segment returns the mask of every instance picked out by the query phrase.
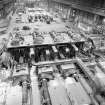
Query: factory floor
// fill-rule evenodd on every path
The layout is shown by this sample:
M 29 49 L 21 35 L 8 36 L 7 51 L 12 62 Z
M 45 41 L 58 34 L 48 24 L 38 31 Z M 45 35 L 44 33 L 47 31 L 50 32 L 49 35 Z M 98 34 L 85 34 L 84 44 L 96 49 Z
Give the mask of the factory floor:
M 27 18 L 29 14 L 28 13 L 21 16 L 21 22 L 17 23 L 16 24 L 16 20 L 20 16 L 15 13 L 16 14 L 11 14 L 7 17 L 11 17 L 11 19 L 8 23 L 7 27 L 0 28 L 0 31 L 7 30 L 5 34 L 1 34 L 0 36 L 0 40 L 4 39 L 5 37 L 9 43 L 10 41 L 10 47 L 7 46 L 8 50 L 7 50 L 11 55 L 13 61 L 13 65 L 8 69 L 4 68 L 0 72 L 0 105 L 55 105 L 73 105 L 71 104 L 78 105 L 105 105 L 105 104 L 97 104 L 96 98 L 92 98 L 97 94 L 95 93 L 97 90 L 96 85 L 105 89 L 104 86 L 105 86 L 104 79 L 105 81 L 105 76 L 104 72 L 105 68 L 103 65 L 105 64 L 104 60 L 100 62 L 97 62 L 101 64 L 99 64 L 95 61 L 94 56 L 89 56 L 84 54 L 84 58 L 87 56 L 86 61 L 83 61 L 82 56 L 80 58 L 79 53 L 83 54 L 82 53 L 78 51 L 79 47 L 77 49 L 77 46 L 86 40 L 81 41 L 82 37 L 83 36 L 79 37 L 78 33 L 79 31 L 77 28 L 72 22 L 64 21 L 58 17 L 53 17 L 54 21 L 49 24 L 46 23 L 48 22 L 39 22 L 40 19 L 38 19 L 38 22 L 29 23 L 28 18 Z M 43 33 L 42 34 L 45 38 L 47 43 L 47 47 L 43 43 L 35 45 L 33 41 L 34 46 L 31 46 L 31 44 L 26 44 L 26 46 L 21 46 L 21 44 L 13 45 L 12 46 L 11 41 L 10 34 L 13 34 L 12 39 L 15 39 L 17 34 L 18 35 L 24 36 L 24 41 L 25 43 L 25 36 L 30 36 L 34 34 L 34 31 L 36 31 L 35 35 L 39 37 L 41 32 Z M 44 36 L 43 31 L 47 37 L 47 33 L 48 33 L 53 31 L 63 33 L 62 37 L 67 35 L 62 32 L 66 32 L 69 37 L 63 39 L 61 43 L 56 41 L 56 43 L 53 37 L 52 41 L 51 45 L 49 44 L 51 41 Z M 23 26 L 28 26 L 30 30 L 23 30 Z M 70 38 L 74 41 L 68 41 L 66 40 Z M 57 34 L 51 33 L 52 34 L 56 36 L 57 36 Z M 67 42 L 62 43 L 65 39 Z M 97 80 L 100 80 L 99 83 L 97 83 Z M 63 38 L 59 37 L 57 38 L 61 39 Z M 100 70 L 100 67 L 104 67 L 102 68 Z M 19 28 L 19 32 L 18 30 L 17 28 Z M 37 35 L 37 31 L 39 32 Z M 29 42 L 30 38 L 29 40 L 26 38 Z M 97 85 L 92 84 L 94 83 Z M 58 36 L 60 36 L 59 33 Z M 72 32 L 75 31 L 74 33 Z M 74 37 L 75 39 L 72 38 Z M 101 93 L 96 93 L 99 94 Z
M 7 30 L 5 34 L 1 35 L 3 34 L 0 35 L 0 39 L 4 38 L 8 39 L 9 38 L 9 34 L 12 32 L 14 27 L 20 27 L 22 29 L 23 26 L 29 26 L 31 29 L 29 33 L 31 33 L 31 31 L 35 30 L 33 29 L 38 29 L 39 32 L 49 32 L 54 31 L 59 32 L 68 30 L 69 29 L 65 26 L 70 26 L 70 23 L 72 28 L 73 26 L 73 24 L 69 22 L 64 22 L 60 19 L 59 18 L 55 18 L 56 22 L 50 23 L 52 24 L 47 24 L 38 22 L 34 23 L 24 22 L 26 23 L 22 22 L 24 23 L 16 23 L 17 14 L 13 14 L 12 16 L 10 13 L 11 18 L 10 22 L 7 21 L 9 20 L 7 18 L 6 20 L 8 23 L 10 23 L 6 26 L 2 25 L 5 27 L 1 27 L 0 30 L 0 31 Z M 23 17 L 23 21 L 25 21 L 26 20 L 24 14 Z M 4 23 L 5 20 L 2 20 L 3 22 L 0 22 L 3 24 L 8 24 L 6 23 Z M 27 31 L 23 32 L 26 33 L 27 33 Z

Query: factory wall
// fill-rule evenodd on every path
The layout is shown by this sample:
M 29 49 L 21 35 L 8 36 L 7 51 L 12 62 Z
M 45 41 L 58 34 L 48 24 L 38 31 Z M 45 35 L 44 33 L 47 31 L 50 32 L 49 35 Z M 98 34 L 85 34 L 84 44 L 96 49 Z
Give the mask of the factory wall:
M 66 1 L 71 3 L 72 5 L 73 3 L 76 4 L 83 6 L 85 5 L 85 6 L 97 8 L 103 8 L 104 6 L 104 4 L 105 0 L 64 0 Z M 63 0 L 56 0 L 62 2 Z
M 2 19 L 6 18 L 8 14 L 12 11 L 14 6 L 15 0 L 10 0 L 6 1 L 2 1 L 1 5 L 2 3 L 2 8 L 0 8 L 0 19 Z
M 27 7 L 31 7 L 29 8 L 36 7 L 47 8 L 48 6 L 48 0 L 17 0 L 17 4 L 20 5 L 22 4 L 26 6 Z
M 61 0 L 54 0 L 56 1 L 52 0 L 18 0 L 17 2 L 21 3 L 25 3 L 26 6 L 31 7 L 35 7 L 33 6 L 37 7 L 37 6 L 42 8 L 47 9 L 51 11 L 54 11 L 62 17 L 62 19 L 68 19 L 70 21 L 74 21 L 76 23 L 80 22 L 90 25 L 99 24 L 97 23 L 102 23 L 102 18 L 100 18 L 100 16 L 89 12 L 78 9 L 75 8 L 71 6 L 66 4 L 66 6 L 64 3 L 60 2 L 57 2 Z M 75 3 L 83 5 L 86 5 L 92 7 L 90 6 L 96 7 L 98 8 L 103 7 L 104 3 L 102 6 L 103 1 L 99 0 L 97 0 L 97 2 L 94 0 L 64 0 L 66 1 L 73 2 L 75 1 Z
M 100 23 L 102 21 L 99 15 L 95 14 L 85 11 L 74 8 L 69 5 L 66 5 L 62 3 L 53 1 L 51 3 L 50 9 L 51 9 L 60 15 L 62 18 L 70 20 L 70 21 L 79 22 L 79 21 L 87 24 L 92 25 Z

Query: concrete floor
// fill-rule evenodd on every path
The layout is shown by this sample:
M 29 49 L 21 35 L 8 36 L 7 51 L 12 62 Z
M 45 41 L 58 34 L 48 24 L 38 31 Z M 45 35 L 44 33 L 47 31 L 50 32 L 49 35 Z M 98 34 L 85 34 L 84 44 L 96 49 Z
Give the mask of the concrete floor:
M 33 31 L 34 29 L 38 29 L 39 32 L 46 32 L 55 31 L 59 32 L 60 31 L 64 31 L 68 29 L 65 27 L 67 25 L 58 18 L 54 18 L 55 21 L 57 21 L 50 24 L 42 23 L 38 22 L 34 23 L 29 23 L 27 22 L 26 21 L 27 14 L 26 14 L 22 16 L 22 20 L 25 21 L 25 23 L 16 23 L 16 18 L 18 17 L 17 14 L 14 14 L 13 17 L 10 13 L 11 18 L 12 18 L 8 26 L 9 27 L 0 28 L 0 31 L 5 30 L 7 30 L 6 34 L 0 35 L 0 39 L 4 38 L 8 39 L 9 37 L 10 32 L 12 32 L 14 27 L 20 27 L 21 30 L 23 26 L 29 26 L 31 29 L 29 33 Z M 22 31 L 25 33 L 28 33 L 26 32 Z M 3 25 L 3 22 L 2 23 Z

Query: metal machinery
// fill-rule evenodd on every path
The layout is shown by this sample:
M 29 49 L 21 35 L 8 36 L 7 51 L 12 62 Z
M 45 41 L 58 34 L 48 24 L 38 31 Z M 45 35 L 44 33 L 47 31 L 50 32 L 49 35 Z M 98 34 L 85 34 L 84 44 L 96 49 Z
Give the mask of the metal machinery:
M 93 96 L 91 88 L 86 81 L 79 73 L 77 70 L 75 63 L 77 61 L 72 61 L 74 62 L 68 63 L 66 61 L 66 65 L 64 62 L 53 64 L 53 67 L 50 63 L 49 67 L 47 64 L 43 67 L 40 67 L 40 66 L 37 68 L 39 72 L 38 73 L 39 81 L 41 84 L 39 85 L 41 93 L 42 99 L 43 100 L 42 103 L 50 104 L 55 105 L 60 104 L 64 105 L 62 104 L 68 105 L 72 104 L 77 105 L 82 105 L 86 104 L 90 105 L 93 104 L 95 105 L 97 103 Z M 88 92 L 92 93 L 91 94 L 91 97 L 90 94 Z M 63 63 L 65 64 L 62 64 Z
M 1 82 L 0 84 L 4 84 L 4 91 L 0 86 L 0 104 L 5 105 L 105 105 L 105 69 L 104 65 L 105 61 L 102 57 L 98 57 L 101 58 L 97 60 L 96 57 L 95 50 L 94 50 L 92 42 L 86 39 L 82 36 L 73 32 L 74 31 L 60 32 L 50 32 L 42 34 L 43 33 L 34 32 L 30 35 L 22 35 L 18 32 L 18 28 L 14 35 L 11 36 L 10 41 L 10 42 L 7 47 L 7 53 L 9 53 L 9 59 L 7 63 L 10 65 L 5 67 L 3 64 L 5 63 L 4 61 L 2 65 L 4 69 L 1 71 L 9 71 L 9 74 L 2 79 L 0 78 Z M 45 43 L 47 38 L 48 37 L 53 40 L 50 44 L 50 42 Z M 27 42 L 27 38 L 29 38 L 29 43 Z M 5 54 L 8 60 L 8 55 Z M 25 34 L 29 32 L 27 30 L 27 32 Z M 8 85 L 5 84 L 8 83 Z M 16 31 L 16 26 L 15 29 Z
M 94 60 L 93 59 L 89 60 L 90 58 L 88 55 L 81 59 L 79 58 L 81 53 L 82 47 L 84 42 L 78 42 L 74 43 L 61 43 L 50 45 L 46 45 L 22 46 L 8 48 L 8 52 L 11 54 L 13 61 L 12 69 L 11 73 L 12 81 L 12 85 L 16 86 L 16 85 L 20 86 L 21 90 L 20 92 L 21 94 L 21 104 L 18 105 L 42 105 L 40 104 L 47 105 L 98 105 L 102 105 L 105 103 L 104 98 L 104 90 L 105 92 L 104 83 L 104 79 L 105 75 L 102 68 L 98 66 L 100 65 Z M 94 62 L 94 67 L 92 66 L 90 62 Z M 12 102 L 11 105 L 13 104 Z
M 57 63 L 49 64 L 49 67 L 48 64 L 41 64 L 46 66 L 36 65 L 40 67 L 37 68 L 38 70 L 39 83 L 42 83 L 38 86 L 40 87 L 41 95 L 43 95 L 44 99 L 44 102 L 46 102 L 46 104 L 63 104 L 61 103 L 67 104 L 82 105 L 80 104 L 97 105 L 101 105 L 105 103 L 104 94 L 104 79 L 105 75 L 102 71 L 98 66 L 97 63 L 93 63 L 93 62 L 89 64 L 84 64 L 81 60 L 77 58 L 76 60 L 67 62 L 66 60 L 64 63 L 64 61 Z M 91 73 L 95 72 L 95 74 L 94 75 Z M 45 92 L 44 94 L 42 93 Z M 66 96 L 66 100 L 65 98 Z M 91 68 L 93 69 L 90 69 Z M 46 94 L 48 95 L 45 95 Z

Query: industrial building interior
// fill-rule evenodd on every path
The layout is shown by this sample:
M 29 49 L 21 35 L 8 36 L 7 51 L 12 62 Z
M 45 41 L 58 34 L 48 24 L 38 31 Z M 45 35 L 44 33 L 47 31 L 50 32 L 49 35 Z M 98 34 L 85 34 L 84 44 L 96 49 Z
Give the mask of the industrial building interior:
M 0 105 L 105 105 L 105 0 L 0 0 Z

